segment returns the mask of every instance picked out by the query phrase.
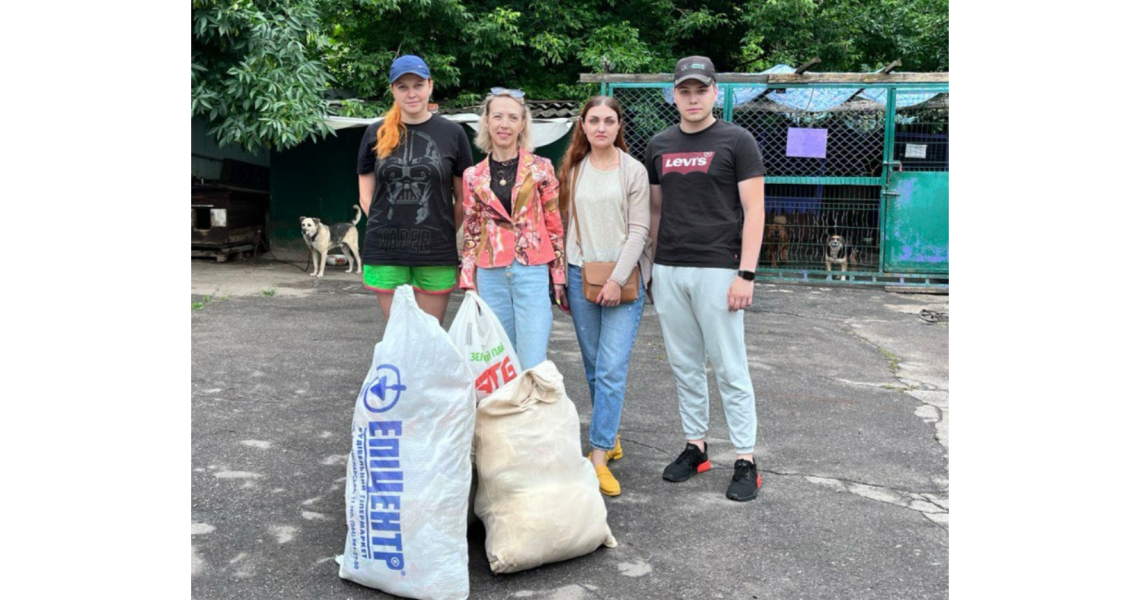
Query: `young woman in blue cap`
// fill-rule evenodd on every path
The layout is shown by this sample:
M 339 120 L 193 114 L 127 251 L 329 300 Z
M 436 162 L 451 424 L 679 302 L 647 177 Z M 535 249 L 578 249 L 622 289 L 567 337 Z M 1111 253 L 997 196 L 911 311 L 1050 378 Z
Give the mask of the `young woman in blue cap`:
M 383 316 L 388 318 L 394 290 L 400 285 L 412 284 L 418 306 L 442 322 L 450 294 L 457 286 L 459 260 L 456 239 L 456 228 L 463 218 L 461 188 L 463 171 L 473 164 L 469 141 L 461 126 L 431 113 L 428 107 L 434 84 L 427 64 L 419 56 L 405 55 L 397 58 L 391 66 L 389 76 L 393 105 L 382 121 L 373 124 L 366 130 L 359 149 L 357 166 L 360 203 L 368 218 L 362 253 L 364 287 L 377 293 Z

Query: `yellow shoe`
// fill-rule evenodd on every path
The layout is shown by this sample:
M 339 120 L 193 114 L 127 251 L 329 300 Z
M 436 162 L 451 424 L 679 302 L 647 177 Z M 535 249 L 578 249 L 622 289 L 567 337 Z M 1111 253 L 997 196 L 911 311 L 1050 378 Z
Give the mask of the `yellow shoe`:
M 612 460 L 616 460 L 622 458 L 624 454 L 620 442 L 620 436 L 617 436 L 615 446 L 613 449 L 605 452 L 605 459 L 607 464 Z M 587 451 L 584 458 L 591 459 L 591 452 Z
M 596 474 L 599 481 L 601 493 L 608 496 L 616 496 L 620 494 L 620 485 L 607 466 L 595 466 Z
M 615 447 L 611 450 L 606 452 L 606 459 L 607 463 L 612 460 L 616 460 L 622 458 L 623 452 L 620 442 L 620 434 L 616 439 Z

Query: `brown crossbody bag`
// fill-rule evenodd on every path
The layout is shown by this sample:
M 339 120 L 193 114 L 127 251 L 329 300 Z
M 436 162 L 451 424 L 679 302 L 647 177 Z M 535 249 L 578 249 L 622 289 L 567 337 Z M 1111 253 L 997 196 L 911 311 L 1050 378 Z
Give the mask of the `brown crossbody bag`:
M 596 302 L 598 296 L 604 286 L 610 278 L 617 263 L 613 262 L 587 262 L 581 241 L 582 237 L 582 222 L 578 214 L 575 200 L 579 166 L 575 165 L 571 177 L 570 206 L 575 219 L 576 241 L 583 261 L 582 268 L 583 293 L 588 301 Z M 639 298 L 640 267 L 636 263 L 625 285 L 621 287 L 620 303 L 633 302 Z M 624 172 L 621 172 L 622 188 L 623 197 L 625 196 L 624 181 Z M 623 168 L 619 162 L 619 171 Z M 589 160 L 588 156 L 583 160 Z

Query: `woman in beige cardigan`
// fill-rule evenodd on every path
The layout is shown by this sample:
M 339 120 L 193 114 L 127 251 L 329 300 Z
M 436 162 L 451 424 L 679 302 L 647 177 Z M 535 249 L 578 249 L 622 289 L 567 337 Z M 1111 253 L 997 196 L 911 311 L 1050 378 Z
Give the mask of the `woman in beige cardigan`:
M 593 404 L 589 438 L 592 451 L 590 457 L 595 467 L 602 494 L 613 496 L 620 494 L 620 486 L 607 464 L 623 455 L 618 433 L 631 353 L 640 322 L 651 265 L 648 240 L 650 217 L 648 174 L 641 162 L 630 156 L 624 139 L 621 105 L 611 97 L 597 96 L 586 102 L 581 111 L 559 171 L 560 203 L 566 230 L 567 295 Z M 612 271 L 598 275 L 595 268 L 602 265 L 591 265 L 588 282 L 600 287 L 593 301 L 588 300 L 583 287 L 584 263 L 613 263 Z M 634 300 L 621 302 L 623 286 Z

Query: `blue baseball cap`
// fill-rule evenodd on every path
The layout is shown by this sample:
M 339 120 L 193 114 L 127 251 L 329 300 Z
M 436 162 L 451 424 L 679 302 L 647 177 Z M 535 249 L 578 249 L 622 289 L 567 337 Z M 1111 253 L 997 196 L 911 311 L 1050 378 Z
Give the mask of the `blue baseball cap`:
M 395 59 L 390 69 L 390 83 L 394 83 L 399 77 L 409 73 L 414 74 L 424 79 L 429 79 L 431 76 L 429 68 L 423 59 L 414 55 L 404 55 Z

